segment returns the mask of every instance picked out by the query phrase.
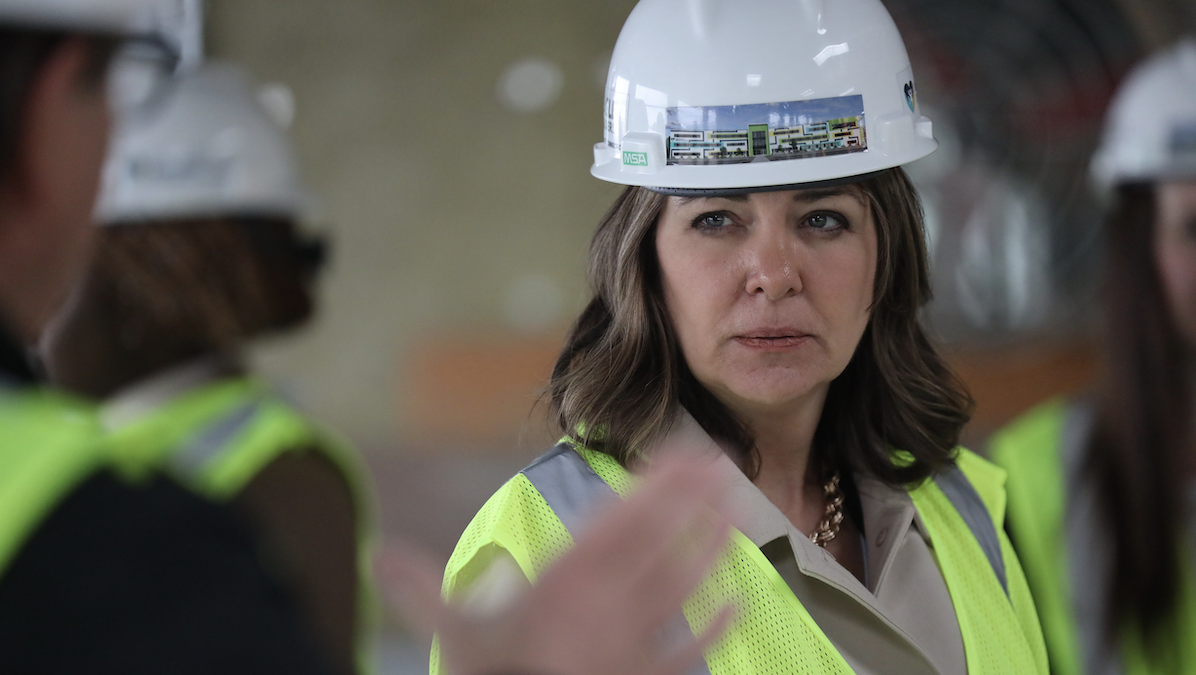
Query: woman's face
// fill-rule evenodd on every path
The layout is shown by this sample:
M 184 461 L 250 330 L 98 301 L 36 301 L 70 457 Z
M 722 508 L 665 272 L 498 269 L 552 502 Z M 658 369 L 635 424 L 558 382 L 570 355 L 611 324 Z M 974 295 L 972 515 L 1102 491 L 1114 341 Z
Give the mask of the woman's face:
M 820 403 L 831 381 L 845 369 L 869 321 L 877 256 L 876 229 L 867 199 L 855 185 L 835 188 L 755 193 L 743 196 L 700 198 L 670 197 L 659 220 L 656 241 L 665 301 L 687 362 L 698 381 L 738 414 L 772 414 L 814 400 Z
M 1158 184 L 1156 191 L 1157 212 L 1155 240 L 1155 254 L 1170 311 L 1181 334 L 1191 349 L 1196 349 L 1196 180 L 1181 182 L 1166 182 Z

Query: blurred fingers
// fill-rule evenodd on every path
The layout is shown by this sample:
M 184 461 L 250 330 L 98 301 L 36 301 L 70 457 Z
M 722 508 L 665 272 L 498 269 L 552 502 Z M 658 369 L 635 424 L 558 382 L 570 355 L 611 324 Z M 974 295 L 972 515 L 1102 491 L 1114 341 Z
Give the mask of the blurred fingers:
M 702 634 L 673 654 L 667 656 L 651 671 L 651 675 L 685 675 L 695 666 L 702 662 L 704 653 L 714 642 L 722 636 L 734 616 L 734 611 L 732 607 L 726 605 Z
M 413 632 L 429 641 L 449 611 L 441 597 L 441 571 L 435 561 L 430 555 L 407 543 L 386 542 L 376 557 L 375 570 L 381 590 L 389 605 L 399 617 Z

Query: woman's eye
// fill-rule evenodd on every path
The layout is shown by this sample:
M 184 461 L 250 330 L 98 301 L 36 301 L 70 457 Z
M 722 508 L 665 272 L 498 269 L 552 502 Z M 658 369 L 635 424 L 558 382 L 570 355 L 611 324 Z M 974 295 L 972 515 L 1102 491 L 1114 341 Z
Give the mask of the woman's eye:
M 842 218 L 832 214 L 824 213 L 819 213 L 808 216 L 806 220 L 806 224 L 813 229 L 825 231 L 837 230 L 843 228 L 845 223 Z
M 727 214 L 719 213 L 707 213 L 699 216 L 693 221 L 694 226 L 703 229 L 719 229 L 731 224 L 732 220 Z

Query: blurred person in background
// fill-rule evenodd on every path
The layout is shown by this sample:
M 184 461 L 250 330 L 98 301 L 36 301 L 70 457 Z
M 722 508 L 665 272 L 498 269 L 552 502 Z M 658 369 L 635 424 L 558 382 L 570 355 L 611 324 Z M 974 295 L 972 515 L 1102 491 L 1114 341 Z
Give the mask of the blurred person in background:
M 243 351 L 251 340 L 303 327 L 313 314 L 313 286 L 323 260 L 324 245 L 299 230 L 310 204 L 287 133 L 293 105 L 285 88 L 256 88 L 246 73 L 228 63 L 210 62 L 185 70 L 121 115 L 101 187 L 98 210 L 99 230 L 91 263 L 65 308 L 45 332 L 40 347 L 52 384 L 101 403 L 98 417 L 119 466 L 134 475 L 163 469 L 207 499 L 235 506 L 254 527 L 275 573 L 295 594 L 308 627 L 337 673 L 366 669 L 374 625 L 369 577 L 373 513 L 364 466 L 345 442 L 303 416 L 246 369 Z
M 920 115 L 914 81 L 901 36 L 879 0 L 842 0 L 832 3 L 773 0 L 642 0 L 625 23 L 612 57 L 607 86 L 605 141 L 594 147 L 594 176 L 628 186 L 601 221 L 589 252 L 589 279 L 595 295 L 577 319 L 555 366 L 547 397 L 565 438 L 495 493 L 464 533 L 445 571 L 444 593 L 473 611 L 491 613 L 527 591 L 588 525 L 594 503 L 626 491 L 666 447 L 691 447 L 694 462 L 713 461 L 743 521 L 709 576 L 688 599 L 656 649 L 691 643 L 730 601 L 737 612 L 725 636 L 705 652 L 705 673 L 1046 673 L 1046 654 L 1029 589 L 1003 528 L 1003 471 L 956 445 L 973 403 L 917 322 L 930 290 L 920 201 L 902 166 L 935 150 L 930 120 Z M 731 49 L 711 49 L 722 36 L 738 36 Z M 450 673 L 434 650 L 432 671 Z M 622 569 L 648 563 L 628 554 Z
M 1107 243 L 1101 378 L 1092 393 L 1072 400 L 1056 399 L 1041 405 L 993 435 L 991 457 L 1008 471 L 1009 531 L 1023 561 L 1041 617 L 1053 673 L 1123 673 L 1196 673 L 1196 407 L 1196 65 L 1196 41 L 1189 39 L 1149 59 L 1130 74 L 1115 96 L 1092 168 L 1096 184 L 1115 193 L 1105 224 Z
M 328 673 L 284 591 L 263 568 L 254 539 L 238 519 L 162 476 L 147 471 L 135 477 L 115 466 L 104 449 L 92 407 L 42 387 L 26 358 L 26 346 L 34 344 L 87 260 L 92 236 L 92 214 L 111 121 L 107 88 L 111 69 L 125 64 L 126 29 L 151 3 L 127 0 L 0 0 L 0 646 L 0 673 L 196 673 Z

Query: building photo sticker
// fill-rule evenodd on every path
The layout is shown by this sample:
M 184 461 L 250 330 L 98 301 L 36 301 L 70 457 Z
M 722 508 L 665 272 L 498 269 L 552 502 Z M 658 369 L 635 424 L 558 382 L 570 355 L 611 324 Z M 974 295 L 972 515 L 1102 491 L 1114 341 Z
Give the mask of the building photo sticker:
M 862 95 L 798 101 L 731 106 L 677 107 L 667 108 L 667 164 L 675 165 L 726 164 L 797 159 L 863 151 L 867 148 Z

